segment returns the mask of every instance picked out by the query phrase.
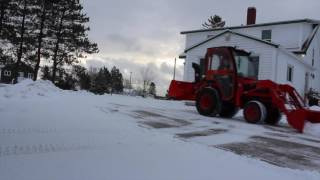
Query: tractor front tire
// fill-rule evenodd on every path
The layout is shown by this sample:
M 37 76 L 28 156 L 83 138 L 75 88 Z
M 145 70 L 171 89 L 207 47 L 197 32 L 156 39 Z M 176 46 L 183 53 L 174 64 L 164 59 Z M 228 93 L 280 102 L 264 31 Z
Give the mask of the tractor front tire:
M 217 90 L 212 88 L 204 88 L 197 94 L 196 103 L 196 107 L 199 114 L 206 116 L 215 116 L 220 113 L 221 109 L 221 102 L 219 94 Z
M 256 124 L 256 123 L 265 121 L 265 120 L 267 116 L 267 111 L 265 105 L 258 101 L 249 101 L 245 106 L 243 110 L 243 114 L 245 119 L 248 123 Z
M 221 111 L 219 115 L 221 116 L 219 117 L 227 118 L 231 118 L 238 112 L 239 108 L 237 108 L 234 104 L 226 102 L 223 102 L 222 105 Z
M 267 116 L 265 120 L 265 123 L 269 125 L 277 125 L 281 118 L 281 114 L 279 110 L 277 108 L 273 108 L 269 107 L 268 109 L 267 107 Z

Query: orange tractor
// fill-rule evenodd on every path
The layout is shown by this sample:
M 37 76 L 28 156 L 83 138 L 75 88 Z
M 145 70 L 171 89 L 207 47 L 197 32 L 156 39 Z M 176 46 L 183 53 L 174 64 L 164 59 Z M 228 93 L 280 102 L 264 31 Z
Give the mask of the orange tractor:
M 173 80 L 170 85 L 169 92 L 169 97 L 178 100 L 195 100 L 197 110 L 201 115 L 208 116 L 219 116 L 225 118 L 230 118 L 234 116 L 238 110 L 242 108 L 244 117 L 247 122 L 252 123 L 264 122 L 271 125 L 276 125 L 279 121 L 282 113 L 286 115 L 288 123 L 294 128 L 302 133 L 306 121 L 313 123 L 320 123 L 320 112 L 307 109 L 303 100 L 299 94 L 292 86 L 279 84 L 269 80 L 257 80 L 254 75 L 256 70 L 254 62 L 250 57 L 250 53 L 230 47 L 217 47 L 208 49 L 204 60 L 201 65 L 193 63 L 192 65 L 195 71 L 195 82 L 192 83 Z

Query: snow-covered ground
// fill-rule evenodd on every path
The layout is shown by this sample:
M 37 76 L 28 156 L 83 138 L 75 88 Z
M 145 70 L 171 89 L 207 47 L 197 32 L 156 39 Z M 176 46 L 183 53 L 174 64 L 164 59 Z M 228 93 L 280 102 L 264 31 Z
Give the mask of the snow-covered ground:
M 104 180 L 108 179 L 117 180 L 160 180 L 239 179 L 254 179 L 265 180 L 274 179 L 291 180 L 312 179 L 316 180 L 320 179 L 320 138 L 313 135 L 299 134 L 285 124 L 278 127 L 246 124 L 240 116 L 230 120 L 203 117 L 197 114 L 194 107 L 186 105 L 182 102 L 166 101 L 114 95 L 97 96 L 86 92 L 61 91 L 46 81 L 25 81 L 17 85 L 0 86 L 0 179 L 9 180 L 57 180 L 88 180 Z M 318 132 L 317 128 L 312 132 Z

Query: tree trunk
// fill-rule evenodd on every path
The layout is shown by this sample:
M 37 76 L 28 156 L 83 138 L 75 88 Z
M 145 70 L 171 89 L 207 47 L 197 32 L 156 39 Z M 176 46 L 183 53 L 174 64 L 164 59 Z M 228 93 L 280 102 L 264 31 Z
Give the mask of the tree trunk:
M 53 63 L 52 76 L 51 80 L 54 84 L 56 78 L 56 74 L 58 62 L 57 63 L 58 59 L 57 57 L 58 55 L 59 47 L 61 39 L 61 34 L 63 22 L 64 17 L 66 10 L 64 9 L 62 13 L 62 15 L 60 19 L 58 31 L 56 35 L 57 36 L 57 40 L 55 46 L 53 59 Z
M 21 38 L 20 39 L 20 43 L 17 56 L 17 61 L 15 65 L 15 67 L 13 71 L 14 83 L 17 83 L 18 71 L 19 66 L 21 62 L 23 51 L 24 38 L 25 28 L 25 24 L 26 12 L 27 4 L 26 0 L 24 0 L 23 14 L 22 19 L 20 33 Z
M 1 10 L 0 15 L 0 33 L 2 33 L 3 24 L 5 12 L 5 2 L 3 1 L 1 2 L 0 3 L 0 12 Z
M 42 11 L 40 27 L 40 32 L 38 38 L 38 42 L 37 55 L 37 59 L 36 64 L 34 70 L 34 76 L 33 80 L 36 81 L 38 76 L 38 72 L 40 67 L 41 57 L 41 51 L 43 39 L 43 35 L 44 23 L 46 19 L 46 4 L 45 6 L 46 0 L 43 0 Z

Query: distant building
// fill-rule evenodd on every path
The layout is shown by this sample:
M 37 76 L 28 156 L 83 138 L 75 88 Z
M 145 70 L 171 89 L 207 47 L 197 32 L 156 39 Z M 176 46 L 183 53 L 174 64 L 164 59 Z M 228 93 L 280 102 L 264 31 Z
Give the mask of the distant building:
M 183 54 L 180 55 L 180 58 L 185 59 L 184 76 L 184 81 L 194 82 L 194 71 L 192 67 L 192 63 L 196 63 L 201 64 L 208 48 L 224 46 L 230 46 L 245 50 L 252 53 L 252 57 L 256 65 L 256 78 L 261 80 L 268 79 L 283 84 L 289 84 L 295 87 L 302 96 L 311 89 L 320 91 L 320 21 L 309 19 L 305 19 L 285 21 L 255 24 L 256 12 L 255 8 L 248 8 L 247 25 L 236 26 L 220 28 L 195 30 L 191 31 L 185 31 L 180 33 L 186 36 L 186 46 Z
M 13 74 L 15 66 L 15 64 L 8 64 L 6 65 L 0 65 L 0 83 L 12 83 L 13 81 L 14 76 Z M 24 63 L 21 63 L 18 67 L 18 81 L 20 81 L 23 79 L 33 79 L 34 75 L 34 71 L 32 67 L 29 66 Z

